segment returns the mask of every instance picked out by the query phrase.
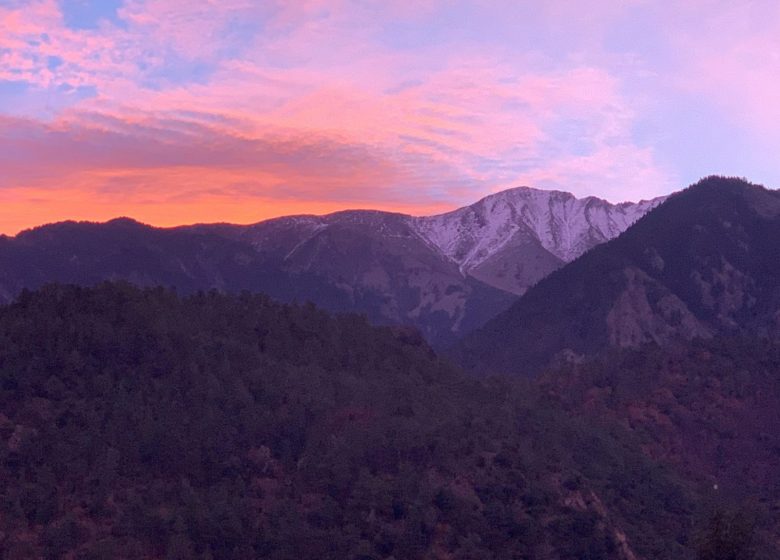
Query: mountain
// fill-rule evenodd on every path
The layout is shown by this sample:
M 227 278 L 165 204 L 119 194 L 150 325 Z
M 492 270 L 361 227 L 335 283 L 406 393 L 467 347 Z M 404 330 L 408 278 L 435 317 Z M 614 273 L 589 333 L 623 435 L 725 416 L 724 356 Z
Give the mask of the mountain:
M 508 307 L 529 286 L 591 247 L 618 234 L 659 200 L 613 205 L 593 197 L 579 200 L 567 193 L 520 188 L 493 195 L 465 208 L 446 214 L 425 218 L 375 211 L 345 211 L 323 216 L 296 216 L 274 219 L 247 226 L 220 224 L 156 229 L 123 217 L 103 224 L 66 222 L 44 226 L 0 239 L 0 301 L 9 301 L 24 288 L 35 288 L 52 281 L 89 285 L 108 279 L 123 279 L 145 286 L 173 286 L 185 293 L 208 289 L 264 292 L 284 302 L 309 300 L 331 311 L 364 312 L 373 323 L 413 325 L 438 347 L 449 345 Z
M 665 197 L 634 203 L 613 204 L 594 197 L 579 199 L 567 192 L 542 190 L 520 187 L 489 196 L 472 205 L 442 215 L 418 218 L 413 221 L 415 229 L 435 247 L 459 266 L 461 271 L 488 284 L 516 294 L 521 294 L 551 272 L 597 245 L 616 237 L 647 212 L 661 203 Z
M 515 299 L 512 295 L 461 273 L 456 264 L 431 247 L 427 240 L 412 226 L 412 219 L 406 215 L 374 211 L 344 211 L 320 217 L 306 216 L 280 218 L 244 228 L 239 232 L 240 239 L 249 242 L 264 260 L 282 263 L 283 269 L 293 274 L 314 274 L 350 296 L 356 310 L 369 311 L 369 317 L 375 322 L 410 323 L 420 328 L 427 338 L 435 343 L 451 340 L 474 329 L 505 308 Z
M 0 299 L 10 301 L 24 288 L 33 289 L 47 283 L 56 282 L 90 285 L 106 280 L 123 279 L 144 286 L 173 286 L 185 293 L 211 289 L 234 291 L 249 290 L 273 292 L 275 297 L 286 300 L 309 294 L 314 298 L 327 300 L 334 306 L 349 304 L 339 291 L 323 284 L 319 279 L 305 275 L 291 276 L 279 268 L 262 261 L 250 245 L 213 232 L 175 228 L 168 229 L 148 227 L 125 217 L 101 224 L 82 222 L 65 222 L 44 226 L 23 232 L 14 237 L 0 237 Z
M 174 286 L 183 293 L 213 289 L 230 292 L 249 291 L 265 293 L 281 301 L 311 301 L 332 311 L 365 313 L 374 324 L 408 324 L 417 327 L 432 343 L 450 343 L 458 334 L 475 328 L 510 304 L 514 296 L 462 275 L 455 265 L 427 247 L 399 216 L 384 213 L 349 212 L 313 239 L 308 238 L 310 223 L 307 219 L 275 220 L 249 227 L 227 226 L 201 226 L 167 229 L 150 227 L 125 218 L 101 224 L 66 222 L 29 230 L 14 237 L 0 237 L 0 296 L 8 302 L 24 288 L 35 288 L 53 281 L 90 286 L 103 280 L 124 279 L 142 286 Z M 257 247 L 264 234 L 273 240 Z
M 554 360 L 579 359 L 611 347 L 635 347 L 648 342 L 663 344 L 676 339 L 706 338 L 718 335 L 777 336 L 780 332 L 780 193 L 735 178 L 710 177 L 671 197 L 614 240 L 597 247 L 538 283 L 511 307 L 457 345 L 452 354 L 468 367 L 493 371 L 534 374 Z
M 642 558 L 668 560 L 692 558 L 698 498 L 691 485 L 641 451 L 640 440 L 621 426 L 604 427 L 586 417 L 576 418 L 526 384 L 469 378 L 436 356 L 417 334 L 402 328 L 375 328 L 353 315 L 333 317 L 312 306 L 285 306 L 262 295 L 203 293 L 184 298 L 160 288 L 142 290 L 124 283 L 107 283 L 91 288 L 52 285 L 20 296 L 12 305 L 0 306 L 0 552 L 2 558 L 212 558 L 216 560 L 270 559 L 457 559 L 522 558 L 630 560 Z

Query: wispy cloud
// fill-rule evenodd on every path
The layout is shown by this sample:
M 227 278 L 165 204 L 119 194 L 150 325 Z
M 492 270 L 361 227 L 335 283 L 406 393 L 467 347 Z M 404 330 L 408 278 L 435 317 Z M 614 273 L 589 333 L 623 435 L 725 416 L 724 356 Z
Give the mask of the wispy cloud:
M 308 0 L 293 2 L 146 0 L 64 3 L 54 0 L 0 2 L 0 184 L 0 195 L 8 208 L 29 203 L 20 219 L 1 216 L 0 230 L 8 231 L 75 211 L 65 205 L 59 215 L 52 208 L 67 194 L 85 201 L 76 213 L 84 218 L 137 211 L 154 221 L 250 220 L 286 212 L 368 206 L 423 212 L 465 203 L 494 190 L 522 184 L 559 188 L 621 200 L 663 194 L 691 179 L 677 147 L 692 124 L 681 111 L 672 110 L 679 96 L 695 96 L 742 127 L 780 140 L 776 124 L 778 13 L 767 1 L 746 5 L 703 0 L 677 7 L 641 0 L 626 2 L 477 2 Z

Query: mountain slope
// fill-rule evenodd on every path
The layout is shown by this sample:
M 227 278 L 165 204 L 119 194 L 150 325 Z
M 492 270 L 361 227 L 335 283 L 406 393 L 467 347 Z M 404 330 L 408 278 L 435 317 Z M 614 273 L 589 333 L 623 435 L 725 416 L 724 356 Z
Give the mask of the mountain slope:
M 467 208 L 428 219 L 377 211 L 345 211 L 323 216 L 297 216 L 274 219 L 248 226 L 221 224 L 155 229 L 124 218 L 101 224 L 65 222 L 28 230 L 14 237 L 0 237 L 0 301 L 10 301 L 22 288 L 33 288 L 55 281 L 90 285 L 105 279 L 125 279 L 141 285 L 174 286 L 184 292 L 212 289 L 225 291 L 258 290 L 286 302 L 310 300 L 331 311 L 353 311 L 366 314 L 373 323 L 413 325 L 438 347 L 448 345 L 507 308 L 522 291 L 573 256 L 618 233 L 655 202 L 614 205 L 592 198 L 578 201 L 571 194 L 520 188 L 493 195 Z
M 24 288 L 33 289 L 50 282 L 61 282 L 88 285 L 111 279 L 124 279 L 142 286 L 162 285 L 175 287 L 184 292 L 213 289 L 237 291 L 243 290 L 272 291 L 280 299 L 293 299 L 309 293 L 317 295 L 317 288 L 325 288 L 314 277 L 302 275 L 295 277 L 261 260 L 251 246 L 226 236 L 200 230 L 153 228 L 123 217 L 103 224 L 66 222 L 41 227 L 23 232 L 15 237 L 0 237 L 0 295 L 2 300 L 10 301 Z M 327 297 L 338 298 L 338 292 L 332 289 Z
M 468 367 L 515 373 L 534 373 L 554 359 L 594 354 L 608 347 L 634 347 L 647 342 L 663 343 L 678 338 L 709 337 L 717 333 L 776 336 L 780 331 L 780 193 L 736 179 L 710 177 L 673 196 L 616 239 L 598 247 L 546 278 L 508 309 L 458 345 L 453 354 Z
M 250 242 L 263 259 L 280 259 L 285 270 L 294 274 L 315 274 L 347 294 L 357 310 L 369 310 L 369 317 L 376 322 L 411 323 L 421 329 L 426 336 L 435 343 L 450 340 L 479 326 L 511 303 L 513 296 L 462 274 L 455 263 L 433 250 L 411 225 L 409 216 L 375 211 L 346 211 L 320 217 L 291 217 L 267 221 L 246 228 L 239 234 L 241 239 Z
M 549 191 L 520 187 L 489 196 L 472 205 L 441 215 L 414 219 L 414 225 L 421 235 L 459 266 L 461 271 L 494 286 L 520 295 L 546 275 L 597 245 L 617 236 L 647 212 L 662 202 L 665 197 L 634 203 L 613 204 L 594 197 L 578 199 L 568 192 Z
M 106 279 L 124 279 L 142 286 L 173 286 L 184 293 L 213 289 L 230 292 L 245 290 L 265 293 L 283 302 L 311 301 L 331 311 L 353 311 L 366 314 L 372 322 L 382 324 L 405 324 L 417 327 L 434 344 L 449 344 L 458 336 L 480 325 L 510 304 L 514 296 L 462 275 L 455 265 L 428 247 L 407 225 L 406 218 L 387 213 L 344 213 L 316 236 L 310 236 L 311 221 L 296 218 L 271 221 L 249 227 L 222 225 L 163 229 L 150 227 L 125 218 L 102 224 L 66 222 L 24 232 L 13 238 L 0 237 L 0 299 L 9 301 L 24 288 L 35 288 L 50 282 L 66 282 L 89 286 Z
M 780 546 L 780 434 L 774 427 L 780 425 L 780 344 L 766 339 L 731 337 L 674 342 L 666 346 L 646 345 L 639 349 L 618 349 L 585 364 L 570 364 L 559 370 L 545 374 L 538 380 L 544 391 L 574 416 L 610 423 L 616 422 L 636 435 L 648 457 L 665 463 L 701 489 L 709 508 L 741 512 L 747 523 L 754 522 L 760 553 L 754 558 L 777 558 Z
M 638 558 L 673 560 L 690 557 L 695 495 L 676 475 L 644 456 L 626 430 L 605 430 L 537 400 L 527 387 L 468 378 L 432 354 L 428 346 L 404 329 L 374 328 L 355 316 L 332 317 L 311 306 L 283 306 L 257 295 L 228 296 L 212 293 L 183 298 L 163 289 L 142 290 L 120 283 L 88 288 L 52 286 L 22 295 L 14 304 L 0 308 L 0 555 L 4 558 L 183 558 L 298 560 L 360 558 L 451 559 L 523 558 L 631 560 Z

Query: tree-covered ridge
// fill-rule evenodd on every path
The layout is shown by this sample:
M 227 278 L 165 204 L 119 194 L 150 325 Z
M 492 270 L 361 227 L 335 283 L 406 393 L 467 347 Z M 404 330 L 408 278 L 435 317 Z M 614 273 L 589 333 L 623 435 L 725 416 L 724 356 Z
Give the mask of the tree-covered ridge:
M 698 488 L 703 514 L 710 510 L 716 521 L 739 513 L 756 525 L 755 546 L 760 558 L 777 558 L 780 538 L 780 431 L 780 344 L 769 339 L 732 337 L 678 343 L 663 347 L 649 345 L 637 350 L 617 350 L 583 364 L 572 364 L 559 371 L 546 373 L 539 381 L 542 390 L 572 415 L 594 419 L 610 425 L 618 424 L 635 434 L 647 455 L 668 464 Z M 753 558 L 745 555 L 727 556 L 701 554 L 703 558 Z
M 691 521 L 695 506 L 690 489 L 665 468 L 645 457 L 629 431 L 571 419 L 529 386 L 468 379 L 438 359 L 414 331 L 371 327 L 357 316 L 332 317 L 311 306 L 283 306 L 257 295 L 226 296 L 206 292 L 183 298 L 163 289 L 142 290 L 123 284 L 106 284 L 93 288 L 53 286 L 22 294 L 14 304 L 0 308 L 0 553 L 3 558 L 187 558 L 356 559 L 457 558 L 684 558 L 692 554 Z

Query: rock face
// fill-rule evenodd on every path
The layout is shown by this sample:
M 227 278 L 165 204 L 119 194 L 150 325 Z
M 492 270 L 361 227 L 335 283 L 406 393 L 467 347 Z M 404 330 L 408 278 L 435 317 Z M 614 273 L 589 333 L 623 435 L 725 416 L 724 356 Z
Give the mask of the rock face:
M 611 346 L 633 348 L 648 342 L 663 344 L 676 339 L 707 338 L 717 334 L 775 336 L 780 334 L 778 319 L 780 308 L 780 193 L 736 179 L 710 177 L 673 196 L 616 239 L 604 244 L 541 281 L 514 305 L 462 342 L 453 352 L 465 365 L 498 371 L 535 373 L 556 357 L 594 354 Z
M 663 343 L 676 336 L 680 336 L 685 339 L 706 338 L 712 336 L 713 330 L 694 316 L 681 299 L 639 268 L 629 266 L 624 271 L 626 283 L 606 317 L 606 322 L 610 345 L 620 347 L 636 347 L 646 343 Z

